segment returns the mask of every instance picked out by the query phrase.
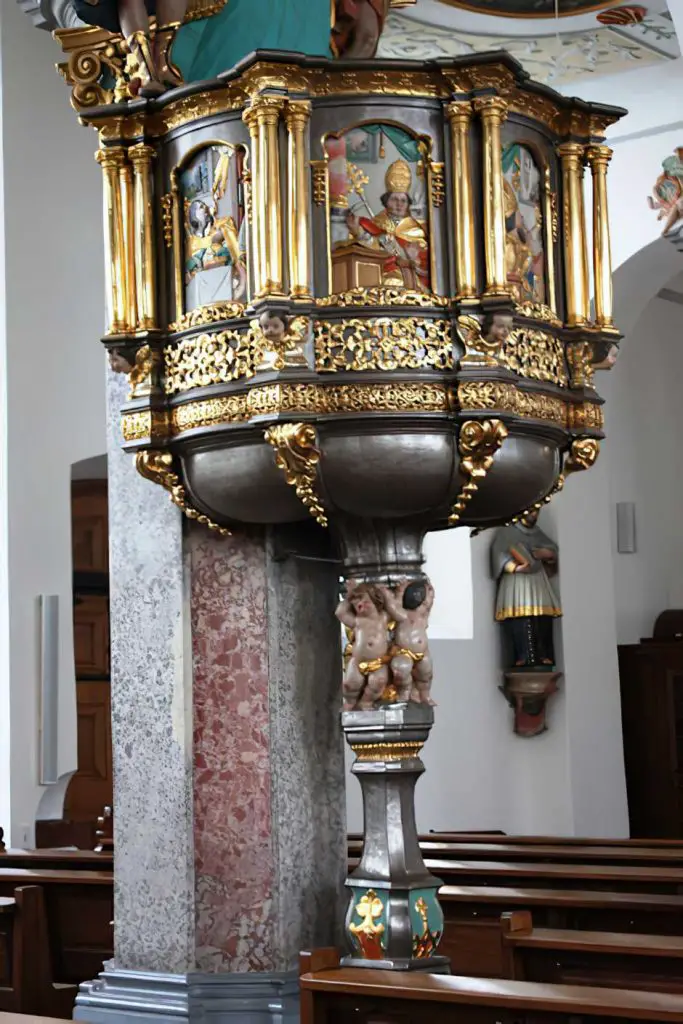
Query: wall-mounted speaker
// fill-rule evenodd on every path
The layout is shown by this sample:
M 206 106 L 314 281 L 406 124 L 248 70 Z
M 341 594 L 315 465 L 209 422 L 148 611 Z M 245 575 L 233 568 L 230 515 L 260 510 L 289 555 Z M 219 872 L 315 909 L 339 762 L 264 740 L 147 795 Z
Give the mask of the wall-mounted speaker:
M 635 503 L 631 502 L 621 502 L 616 504 L 617 516 L 617 549 L 618 553 L 636 553 Z
M 48 785 L 56 783 L 58 779 L 58 709 L 59 659 L 59 598 L 54 595 L 41 595 L 39 599 L 40 631 L 40 701 L 39 785 Z

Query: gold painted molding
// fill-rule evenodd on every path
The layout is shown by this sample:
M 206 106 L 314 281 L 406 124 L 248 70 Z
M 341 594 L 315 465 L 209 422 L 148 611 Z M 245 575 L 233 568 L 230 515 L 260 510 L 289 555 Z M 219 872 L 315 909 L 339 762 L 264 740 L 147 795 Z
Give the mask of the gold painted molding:
M 461 489 L 455 501 L 448 519 L 448 524 L 452 527 L 458 525 L 463 513 L 493 464 L 495 455 L 508 435 L 508 430 L 501 419 L 465 421 L 461 424 L 458 439 L 458 448 L 460 455 L 459 472 L 466 478 L 466 482 Z
M 324 507 L 316 493 L 317 466 L 320 460 L 320 454 L 315 427 L 311 424 L 299 423 L 287 423 L 269 427 L 264 434 L 266 441 L 274 448 L 276 465 L 284 472 L 286 482 L 295 488 L 297 496 L 319 525 L 326 527 L 328 522 Z

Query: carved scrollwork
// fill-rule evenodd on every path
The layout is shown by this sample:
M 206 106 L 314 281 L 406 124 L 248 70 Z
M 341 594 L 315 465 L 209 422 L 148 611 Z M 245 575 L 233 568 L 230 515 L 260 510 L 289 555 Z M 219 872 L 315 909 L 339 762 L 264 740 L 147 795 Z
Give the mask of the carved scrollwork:
M 517 327 L 510 334 L 509 338 L 503 343 L 500 358 L 501 363 L 520 375 L 532 379 L 550 382 L 562 387 L 567 387 L 568 377 L 563 345 L 561 341 L 552 334 L 538 329 L 527 327 Z
M 414 317 L 398 319 L 380 317 L 372 320 L 353 319 L 336 322 L 318 321 L 314 322 L 315 366 L 319 372 L 412 369 L 426 369 L 447 370 L 453 367 L 452 343 L 449 322 L 444 320 L 433 321 Z
M 215 334 L 205 334 L 183 339 L 176 346 L 169 346 L 164 350 L 165 370 L 164 390 L 170 395 L 181 393 L 190 389 L 254 376 L 255 362 L 258 357 L 255 333 L 251 327 L 248 331 L 225 331 Z
M 458 447 L 461 458 L 459 468 L 462 475 L 466 477 L 466 482 L 457 497 L 448 520 L 449 526 L 456 526 L 461 518 L 462 514 L 491 467 L 496 453 L 509 433 L 501 419 L 465 421 L 461 426 L 458 441 Z
M 195 327 L 208 325 L 230 319 L 243 317 L 246 307 L 240 302 L 226 301 L 207 306 L 201 306 L 184 314 L 176 321 L 169 325 L 169 333 L 175 333 Z
M 408 306 L 431 307 L 448 305 L 448 299 L 433 294 L 388 287 L 371 287 L 369 288 L 355 288 L 342 293 L 334 294 L 316 299 L 316 305 L 323 307 L 334 306 L 338 307 L 357 306 L 395 306 L 399 305 Z
M 163 487 L 169 492 L 170 499 L 182 512 L 186 517 L 195 521 L 223 537 L 231 536 L 230 530 L 217 524 L 204 514 L 199 512 L 187 503 L 185 489 L 173 467 L 173 457 L 170 452 L 151 449 L 147 449 L 136 454 L 136 468 L 142 476 Z
M 316 485 L 317 467 L 320 457 L 315 428 L 311 424 L 297 423 L 286 423 L 269 427 L 265 432 L 265 439 L 274 448 L 276 465 L 284 472 L 287 483 L 295 488 L 297 496 L 313 517 L 322 526 L 327 526 L 328 522 L 324 508 L 316 494 Z

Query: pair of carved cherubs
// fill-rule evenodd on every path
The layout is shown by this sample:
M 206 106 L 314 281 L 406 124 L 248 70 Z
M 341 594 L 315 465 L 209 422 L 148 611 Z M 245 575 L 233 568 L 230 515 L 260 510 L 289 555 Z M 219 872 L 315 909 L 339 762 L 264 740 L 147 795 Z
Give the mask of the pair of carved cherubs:
M 410 701 L 434 705 L 430 695 L 433 672 L 427 637 L 428 621 L 434 598 L 434 589 L 428 581 L 403 579 L 393 589 L 385 585 L 348 580 L 346 592 L 336 611 L 337 618 L 351 632 L 343 684 L 345 710 L 372 708 L 386 693 L 393 683 L 389 700 Z

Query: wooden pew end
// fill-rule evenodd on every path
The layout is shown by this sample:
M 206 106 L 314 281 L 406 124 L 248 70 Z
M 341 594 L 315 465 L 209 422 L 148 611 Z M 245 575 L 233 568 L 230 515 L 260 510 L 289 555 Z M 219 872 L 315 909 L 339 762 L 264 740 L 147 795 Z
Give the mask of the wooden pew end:
M 501 928 L 503 935 L 516 934 L 530 934 L 533 930 L 533 924 L 531 912 L 524 910 L 515 910 L 517 911 L 505 912 L 501 915 Z
M 340 964 L 340 959 L 338 950 L 334 947 L 323 947 L 308 951 L 301 951 L 299 958 L 299 971 L 300 975 L 337 968 Z

